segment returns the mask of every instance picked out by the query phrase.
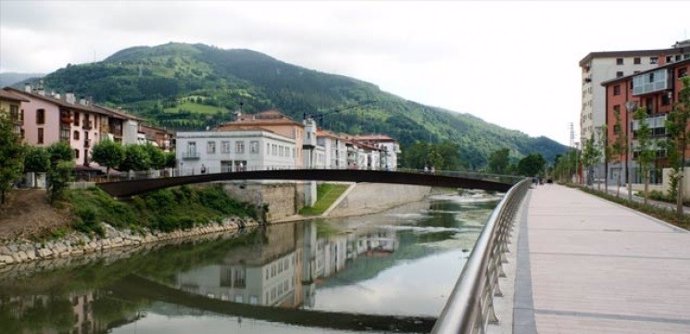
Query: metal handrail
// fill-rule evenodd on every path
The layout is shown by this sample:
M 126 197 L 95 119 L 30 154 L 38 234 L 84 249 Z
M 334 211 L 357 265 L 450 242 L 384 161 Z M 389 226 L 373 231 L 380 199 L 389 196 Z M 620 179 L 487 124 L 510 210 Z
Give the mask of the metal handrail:
M 504 256 L 508 249 L 508 241 L 513 223 L 513 218 L 531 184 L 530 180 L 525 179 L 512 187 L 494 210 L 482 231 L 441 314 L 432 330 L 432 333 L 484 333 L 489 322 L 498 323 L 493 307 L 493 296 L 503 296 L 498 285 L 498 277 L 503 276 L 502 263 L 506 261 Z

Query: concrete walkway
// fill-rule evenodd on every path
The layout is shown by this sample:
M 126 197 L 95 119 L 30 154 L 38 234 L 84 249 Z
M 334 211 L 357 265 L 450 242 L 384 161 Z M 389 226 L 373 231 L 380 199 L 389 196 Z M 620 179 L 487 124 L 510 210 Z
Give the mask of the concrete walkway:
M 521 222 L 518 246 L 513 326 L 514 333 L 690 333 L 690 233 L 629 209 L 577 190 L 555 185 L 543 185 L 530 191 L 524 218 Z

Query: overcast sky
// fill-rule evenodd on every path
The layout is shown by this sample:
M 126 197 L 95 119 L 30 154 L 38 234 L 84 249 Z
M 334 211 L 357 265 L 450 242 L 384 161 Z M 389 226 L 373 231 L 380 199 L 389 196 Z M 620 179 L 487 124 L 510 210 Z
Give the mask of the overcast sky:
M 581 100 L 579 60 L 591 51 L 605 51 L 668 48 L 677 41 L 690 38 L 690 1 L 530 2 L 467 1 L 421 2 L 406 1 L 326 2 L 237 2 L 161 1 L 145 2 L 123 1 L 51 1 L 41 2 L 0 0 L 0 72 L 51 72 L 66 65 L 100 60 L 123 48 L 140 45 L 157 45 L 172 41 L 208 44 L 227 49 L 244 48 L 259 51 L 286 62 L 325 72 L 341 74 L 374 83 L 382 89 L 407 99 L 477 116 L 487 121 L 534 136 L 544 135 L 565 144 L 569 143 L 569 123 L 574 122 L 577 139 Z

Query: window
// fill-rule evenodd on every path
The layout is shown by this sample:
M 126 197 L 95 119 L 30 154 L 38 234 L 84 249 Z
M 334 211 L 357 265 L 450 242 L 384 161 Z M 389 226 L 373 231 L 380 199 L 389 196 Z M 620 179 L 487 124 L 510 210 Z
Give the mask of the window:
M 272 146 L 271 155 L 276 156 L 277 154 L 277 146 L 276 144 L 272 144 Z
M 244 153 L 245 149 L 244 142 L 242 141 L 237 141 L 236 144 L 236 153 L 240 153 L 240 154 Z
M 43 109 L 37 109 L 36 114 L 36 124 L 45 124 L 45 110 Z
M 616 96 L 620 95 L 621 93 L 620 85 L 615 85 L 613 88 L 613 95 Z
M 686 68 L 682 68 L 678 69 L 678 75 L 679 79 L 681 77 L 687 76 L 688 69 Z
M 214 141 L 210 141 L 208 142 L 207 143 L 207 154 L 215 154 L 216 150 L 216 142 Z
M 21 109 L 20 114 L 20 120 L 23 125 L 24 119 L 24 109 Z
M 279 154 L 277 154 L 281 157 L 285 156 L 284 155 L 284 148 L 281 144 L 281 146 L 279 146 Z
M 10 116 L 12 121 L 19 121 L 19 107 L 16 105 L 10 105 Z
M 295 148 L 292 148 L 292 158 L 295 158 Z
M 79 159 L 79 157 L 80 151 L 78 149 L 74 149 L 75 158 L 78 159 Z
M 70 137 L 70 130 L 68 126 L 61 126 L 60 129 L 60 141 L 67 142 L 69 141 Z
M 619 78 L 624 76 L 624 72 L 622 71 L 617 71 L 616 73 L 616 77 Z
M 662 106 L 666 106 L 670 105 L 671 99 L 671 93 L 669 90 L 668 94 L 663 94 L 661 97 L 661 104 Z
M 641 58 L 639 57 L 635 57 L 634 60 L 634 64 L 641 64 Z
M 79 112 L 74 112 L 74 118 L 73 123 L 75 126 L 79 126 L 79 122 L 80 114 Z
M 75 140 L 79 140 L 79 131 L 74 131 L 73 134 L 73 139 Z
M 37 143 L 39 144 L 43 144 L 44 142 L 44 132 L 43 128 L 38 128 L 38 136 Z
M 270 145 L 268 142 L 266 145 L 266 154 L 268 155 L 270 152 Z
M 231 146 L 230 141 L 222 141 L 221 144 L 221 153 L 230 153 L 231 151 Z
M 25 139 L 25 130 L 23 129 L 20 130 L 21 139 Z
M 616 64 L 619 65 L 623 65 L 624 63 L 624 59 L 622 58 L 617 58 L 616 60 Z
M 668 63 L 672 62 L 672 56 L 667 56 L 666 58 L 666 62 Z
M 658 62 L 658 57 L 650 57 L 650 64 L 657 64 Z
M 192 141 L 187 143 L 187 151 L 189 156 L 196 156 L 196 142 Z
M 250 144 L 250 153 L 254 154 L 258 154 L 259 152 L 259 142 L 257 141 L 251 141 Z

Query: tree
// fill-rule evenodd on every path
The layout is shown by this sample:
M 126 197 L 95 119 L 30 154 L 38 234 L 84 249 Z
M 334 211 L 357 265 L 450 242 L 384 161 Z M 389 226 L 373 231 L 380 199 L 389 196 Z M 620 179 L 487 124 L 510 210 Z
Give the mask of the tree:
M 488 168 L 491 173 L 502 174 L 507 174 L 508 168 L 510 163 L 509 156 L 510 151 L 507 147 L 503 149 L 500 149 L 492 152 L 489 158 Z
M 28 147 L 24 161 L 24 173 L 30 173 L 28 172 L 39 173 L 48 172 L 50 168 L 50 154 L 45 148 L 41 147 Z M 35 186 L 35 177 L 34 180 L 34 184 L 31 186 Z
M 125 153 L 124 149 L 121 144 L 115 142 L 110 140 L 103 140 L 92 147 L 92 160 L 98 163 L 99 165 L 106 166 L 106 177 L 108 181 L 110 174 L 110 169 L 120 165 L 124 161 L 125 157 Z
M 612 144 L 611 143 L 610 153 L 612 157 L 616 157 L 620 165 L 621 163 L 621 171 L 622 169 L 622 157 L 628 157 L 628 138 L 626 134 L 623 130 L 620 112 L 620 110 L 615 110 L 614 114 L 615 120 L 614 124 L 613 131 L 616 137 Z M 617 181 L 617 187 L 616 196 L 618 197 L 620 193 L 621 179 L 621 174 L 619 171 Z
M 150 166 L 150 162 L 149 157 L 147 153 L 142 145 L 131 144 L 125 146 L 125 157 L 119 167 L 120 171 L 127 171 L 132 170 L 136 171 L 147 170 Z
M 544 170 L 546 162 L 540 153 L 532 153 L 520 160 L 518 164 L 518 171 L 521 175 L 526 176 L 536 176 L 541 174 Z
M 690 77 L 686 76 L 681 79 L 683 87 L 680 91 L 678 103 L 675 104 L 673 110 L 668 114 L 666 122 L 666 128 L 669 138 L 667 142 L 667 150 L 669 160 L 674 172 L 671 178 L 671 186 L 669 190 L 669 195 L 676 198 L 676 212 L 679 217 L 683 217 L 683 176 L 686 157 L 685 152 L 688 146 L 688 142 L 689 134 L 687 128 L 690 117 Z
M 21 142 L 20 136 L 14 130 L 14 124 L 8 116 L 10 114 L 0 110 L 0 204 L 4 204 L 7 191 L 11 188 L 14 181 L 18 179 L 21 175 L 24 163 L 25 147 Z
M 48 173 L 48 185 L 49 199 L 50 203 L 54 203 L 55 200 L 61 198 L 70 181 L 72 181 L 72 175 L 75 165 L 74 161 L 60 160 L 53 166 L 52 166 Z
M 583 166 L 587 168 L 587 185 L 592 185 L 593 180 L 594 172 L 592 167 L 600 160 L 601 155 L 601 151 L 597 147 L 596 141 L 593 133 L 590 138 L 586 140 L 583 149 L 582 158 L 582 162 Z
M 155 146 L 150 143 L 148 143 L 143 147 L 146 152 L 148 156 L 151 168 L 156 169 L 161 169 L 165 166 L 166 158 L 162 150 Z
M 646 107 L 640 107 L 635 112 L 634 119 L 638 121 L 638 128 L 635 134 L 638 144 L 637 148 L 638 154 L 637 160 L 640 167 L 640 171 L 642 175 L 644 183 L 644 204 L 647 204 L 648 198 L 649 173 L 653 162 L 654 162 L 656 150 L 651 139 L 651 129 L 647 121 L 648 115 Z
M 74 153 L 67 143 L 60 141 L 49 146 L 47 150 L 50 157 L 50 168 L 47 173 L 49 200 L 52 203 L 61 197 L 68 184 L 72 179 L 72 173 L 74 169 Z
M 175 168 L 176 166 L 176 157 L 175 152 L 165 152 L 165 166 L 163 167 L 170 168 Z

